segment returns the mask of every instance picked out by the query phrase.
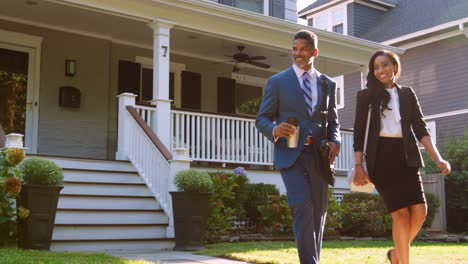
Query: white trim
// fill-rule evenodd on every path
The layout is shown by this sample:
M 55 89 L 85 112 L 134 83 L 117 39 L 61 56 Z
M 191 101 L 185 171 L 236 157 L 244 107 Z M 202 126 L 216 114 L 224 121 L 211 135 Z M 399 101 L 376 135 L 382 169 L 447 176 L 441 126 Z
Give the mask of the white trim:
M 438 142 L 437 141 L 437 134 L 436 125 L 436 121 L 426 121 L 426 124 L 428 128 L 429 134 L 430 134 L 432 138 L 434 143 Z
M 262 88 L 266 86 L 267 80 L 266 78 L 262 78 L 254 76 L 253 76 L 232 72 L 231 74 L 231 78 L 235 80 L 236 80 L 237 83 L 254 86 L 261 87 L 263 87 Z
M 380 10 L 384 11 L 388 11 L 391 8 L 395 7 L 396 5 L 381 1 L 375 0 L 371 0 L 374 2 L 380 3 L 380 4 L 388 6 L 388 8 L 386 8 L 370 3 L 365 2 L 360 0 L 352 0 L 347 2 L 346 3 L 346 4 L 354 2 L 374 8 Z M 303 13 L 298 13 L 298 17 L 306 16 L 308 19 L 311 15 L 307 16 L 308 14 L 313 13 L 315 14 L 317 10 L 328 9 L 337 5 L 337 3 L 344 0 L 335 0 L 316 7 L 313 9 L 306 11 Z M 342 5 L 343 3 L 338 4 L 338 5 Z
M 464 18 L 458 20 L 438 25 L 433 27 L 418 31 L 405 35 L 392 39 L 381 42 L 381 44 L 388 45 L 392 45 L 396 43 L 404 41 L 421 36 L 432 33 L 452 27 L 458 26 L 461 24 L 468 23 L 468 18 Z
M 41 55 L 41 46 L 43 38 L 42 37 L 14 32 L 4 30 L 0 30 L 0 42 L 15 46 L 28 47 L 28 49 L 17 47 L 12 49 L 24 51 L 29 53 L 28 73 L 28 96 L 27 100 L 32 103 L 33 107 L 31 119 L 31 124 L 25 128 L 31 131 L 31 135 L 28 141 L 30 141 L 26 147 L 28 148 L 27 152 L 31 154 L 37 154 L 38 140 L 38 130 L 39 108 L 40 75 Z M 31 91 L 29 88 L 32 86 Z M 28 135 L 28 132 L 24 133 Z
M 458 30 L 456 30 L 454 31 L 449 32 L 439 35 L 435 36 L 425 39 L 420 40 L 399 46 L 398 47 L 400 48 L 409 49 L 425 45 L 442 40 L 453 37 L 461 35 L 464 33 Z
M 339 91 L 336 91 L 335 98 L 336 105 L 337 109 L 341 109 L 345 107 L 344 88 L 344 76 L 342 75 L 340 76 L 338 76 L 331 78 L 335 81 L 337 90 L 339 87 Z M 339 93 L 340 98 L 340 102 L 337 102 L 338 94 Z
M 366 6 L 382 11 L 388 11 L 388 9 L 369 3 L 359 0 L 355 0 L 354 2 L 358 4 L 360 4 Z
M 425 120 L 435 119 L 443 117 L 456 116 L 454 115 L 468 114 L 468 109 L 461 109 L 463 110 L 459 110 L 447 112 L 437 114 L 429 115 L 424 117 Z
M 269 6 L 270 8 L 270 1 L 272 0 L 264 0 L 263 2 L 264 6 L 263 4 L 263 12 L 264 10 L 263 14 L 266 16 L 269 16 L 270 15 L 270 11 Z

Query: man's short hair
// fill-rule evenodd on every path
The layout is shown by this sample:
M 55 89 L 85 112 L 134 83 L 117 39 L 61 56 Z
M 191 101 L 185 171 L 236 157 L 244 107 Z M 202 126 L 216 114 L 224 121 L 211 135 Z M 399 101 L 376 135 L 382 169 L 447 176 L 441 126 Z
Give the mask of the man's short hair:
M 318 39 L 316 34 L 308 30 L 299 30 L 294 36 L 294 40 L 300 39 L 304 39 L 308 41 L 312 44 L 314 50 L 315 49 L 318 47 Z

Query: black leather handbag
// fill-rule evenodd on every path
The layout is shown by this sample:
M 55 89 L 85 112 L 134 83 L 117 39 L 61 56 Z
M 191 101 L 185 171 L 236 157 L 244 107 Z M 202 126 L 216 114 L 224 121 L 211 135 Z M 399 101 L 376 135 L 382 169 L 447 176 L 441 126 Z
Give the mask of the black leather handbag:
M 328 84 L 325 76 L 323 74 L 321 77 L 322 96 L 321 115 L 321 138 L 319 155 L 320 157 L 320 163 L 322 171 L 322 174 L 325 180 L 329 185 L 334 186 L 335 180 L 335 176 L 334 165 L 330 163 L 329 158 L 330 148 L 327 144 L 328 139 L 327 134 L 327 123 L 328 105 L 327 86 Z

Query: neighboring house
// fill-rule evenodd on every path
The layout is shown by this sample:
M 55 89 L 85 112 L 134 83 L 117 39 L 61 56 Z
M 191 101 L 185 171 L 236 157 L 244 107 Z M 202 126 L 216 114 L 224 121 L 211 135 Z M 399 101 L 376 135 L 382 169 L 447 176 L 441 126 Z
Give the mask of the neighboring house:
M 438 144 L 442 145 L 453 137 L 461 137 L 467 129 L 468 117 L 468 0 L 372 0 L 318 0 L 299 12 L 299 17 L 308 20 L 308 24 L 316 28 L 335 32 L 401 48 L 405 50 L 401 56 L 402 68 L 402 74 L 399 83 L 413 87 L 419 99 L 427 123 Z M 344 102 L 343 109 L 339 112 L 342 128 L 353 128 L 355 109 L 355 100 L 357 91 L 362 88 L 367 72 L 362 76 L 358 73 L 344 74 Z
M 214 170 L 245 166 L 252 182 L 275 183 L 284 192 L 279 173 L 272 170 L 272 145 L 255 130 L 254 117 L 238 114 L 238 105 L 262 95 L 267 78 L 291 66 L 290 53 L 293 34 L 304 26 L 296 25 L 295 0 L 232 1 L 174 0 L 116 0 L 108 1 L 86 0 L 2 0 L 0 11 L 0 122 L 7 133 L 19 132 L 24 134 L 28 154 L 45 157 L 58 163 L 65 171 L 65 186 L 60 197 L 51 250 L 150 250 L 172 248 L 174 235 L 170 191 L 174 189 L 172 179 L 177 171 L 197 165 L 199 169 Z M 312 29 L 319 37 L 320 56 L 315 64 L 321 72 L 334 76 L 360 71 L 377 49 L 387 48 L 401 54 L 401 49 L 325 31 Z M 343 148 L 336 167 L 342 171 L 347 169 L 352 158 L 352 133 L 343 130 Z M 346 186 L 342 177 L 338 182 L 337 191 Z

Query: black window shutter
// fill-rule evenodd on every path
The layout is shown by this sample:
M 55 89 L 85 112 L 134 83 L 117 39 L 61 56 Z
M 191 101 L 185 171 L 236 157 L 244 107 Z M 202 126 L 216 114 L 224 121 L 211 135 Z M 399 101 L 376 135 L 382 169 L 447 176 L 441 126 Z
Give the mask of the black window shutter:
M 174 91 L 174 80 L 175 76 L 173 72 L 170 72 L 169 81 L 169 99 L 172 100 L 172 104 L 174 104 L 174 96 L 175 98 Z
M 284 19 L 285 15 L 284 14 L 285 4 L 285 0 L 270 0 L 270 16 L 272 16 L 278 18 Z
M 220 77 L 218 78 L 217 87 L 217 98 L 218 112 L 222 113 L 226 113 L 235 114 L 235 104 L 236 92 L 235 94 L 236 88 L 236 81 L 233 79 Z
M 127 92 L 135 94 L 139 96 L 140 94 L 140 77 L 141 65 L 137 63 L 131 62 L 129 61 L 119 60 L 118 79 L 118 94 L 123 94 L 121 93 Z
M 201 110 L 201 75 L 193 72 L 183 71 L 181 75 L 182 79 L 182 108 L 197 110 Z
M 153 71 L 152 69 L 144 68 L 142 70 L 142 100 L 149 101 L 153 100 Z

